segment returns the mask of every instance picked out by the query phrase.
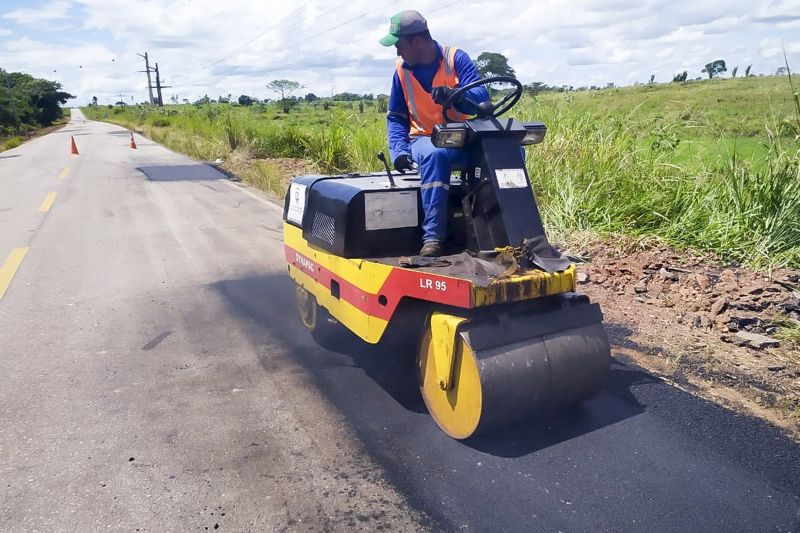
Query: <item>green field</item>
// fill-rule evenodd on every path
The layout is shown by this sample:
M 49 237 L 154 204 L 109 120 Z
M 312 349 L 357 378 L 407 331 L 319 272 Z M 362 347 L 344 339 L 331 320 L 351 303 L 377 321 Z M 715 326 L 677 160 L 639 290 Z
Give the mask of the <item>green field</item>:
M 548 231 L 557 242 L 578 230 L 604 235 L 656 238 L 677 247 L 691 247 L 716 253 L 724 260 L 765 268 L 780 266 L 800 267 L 800 104 L 786 77 L 754 77 L 638 86 L 595 91 L 549 92 L 526 96 L 509 114 L 524 120 L 543 120 L 549 128 L 545 143 L 528 149 L 527 165 Z M 274 104 L 243 107 L 220 104 L 171 106 L 163 108 L 137 107 L 124 109 L 84 108 L 87 117 L 141 129 L 151 138 L 173 149 L 202 160 L 235 158 L 251 162 L 243 172 L 245 180 L 281 195 L 286 184 L 266 158 L 287 157 L 307 159 L 322 172 L 367 171 L 381 168 L 374 153 L 387 150 L 384 116 L 373 102 L 365 102 L 363 114 L 357 102 L 334 102 L 327 111 L 317 102 L 299 105 L 286 115 Z

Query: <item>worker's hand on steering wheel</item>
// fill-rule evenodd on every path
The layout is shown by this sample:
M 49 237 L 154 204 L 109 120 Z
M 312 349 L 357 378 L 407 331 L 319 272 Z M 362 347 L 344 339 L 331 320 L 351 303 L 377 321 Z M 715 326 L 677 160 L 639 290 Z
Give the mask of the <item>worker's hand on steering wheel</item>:
M 393 162 L 394 168 L 399 172 L 403 173 L 408 170 L 413 170 L 413 161 L 411 157 L 407 154 L 402 154 L 397 156 Z
M 436 104 L 441 105 L 446 101 L 455 90 L 455 89 L 445 86 L 438 86 L 436 87 L 432 87 L 431 91 L 431 95 L 433 100 Z M 461 95 L 459 95 L 457 99 L 450 103 L 454 105 L 458 104 L 462 100 Z

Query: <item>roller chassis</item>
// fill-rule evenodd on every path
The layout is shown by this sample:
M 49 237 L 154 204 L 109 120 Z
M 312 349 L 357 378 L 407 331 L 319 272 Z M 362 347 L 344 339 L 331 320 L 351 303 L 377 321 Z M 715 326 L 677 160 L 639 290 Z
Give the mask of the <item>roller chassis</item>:
M 595 395 L 604 382 L 608 371 L 608 346 L 598 305 L 590 303 L 587 296 L 575 293 L 575 269 L 573 265 L 561 272 L 549 273 L 531 269 L 503 277 L 486 273 L 503 267 L 492 261 L 473 258 L 465 268 L 464 254 L 440 257 L 434 266 L 403 267 L 398 264 L 405 256 L 348 260 L 308 245 L 299 229 L 289 224 L 284 225 L 286 266 L 301 299 L 313 308 L 314 321 L 303 321 L 317 341 L 324 346 L 340 337 L 344 327 L 366 343 L 376 344 L 395 334 L 392 338 L 419 339 L 416 352 L 419 382 L 425 402 L 438 425 L 450 436 L 461 439 L 527 418 L 548 413 Z M 498 350 L 510 353 L 515 362 L 510 365 L 494 365 Z M 572 351 L 566 362 L 554 360 L 547 348 Z M 529 379 L 538 373 L 540 379 Z

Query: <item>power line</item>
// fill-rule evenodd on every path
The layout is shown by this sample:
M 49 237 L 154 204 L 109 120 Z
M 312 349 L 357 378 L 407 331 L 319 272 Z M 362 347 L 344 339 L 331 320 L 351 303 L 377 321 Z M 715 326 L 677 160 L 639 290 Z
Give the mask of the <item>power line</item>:
M 359 15 L 334 26 L 306 37 L 294 43 L 282 46 L 285 48 L 297 46 L 306 42 L 312 39 L 320 36 L 342 27 L 365 17 L 371 13 L 380 9 L 383 9 L 391 5 L 397 4 L 402 0 L 390 0 L 390 1 L 367 11 Z M 189 79 L 185 84 L 190 84 L 194 82 L 207 79 L 212 76 L 208 74 L 195 77 Z M 213 63 L 214 64 L 219 63 L 223 58 Z M 276 69 L 265 69 L 266 72 Z M 341 45 L 335 49 L 340 48 L 345 45 Z M 462 0 L 456 0 L 455 3 Z
M 301 40 L 287 46 L 290 47 L 296 46 L 304 43 L 314 38 L 339 28 L 350 23 L 365 17 L 372 12 L 398 3 L 402 0 L 392 0 L 387 3 L 372 9 L 342 23 L 317 33 L 311 35 Z
M 201 68 L 206 68 L 212 66 L 244 49 L 249 45 L 262 37 L 282 23 L 299 14 L 306 9 L 306 5 L 303 5 L 285 17 L 274 24 L 267 27 L 265 30 L 236 48 L 231 50 L 209 63 L 202 66 Z M 290 28 L 295 26 L 293 24 Z
M 274 71 L 277 72 L 282 71 L 302 63 L 309 59 L 327 55 L 339 50 L 347 46 L 352 43 L 346 43 L 338 46 L 334 48 L 319 52 L 302 58 L 287 64 L 272 68 L 266 69 L 266 72 Z M 428 12 L 428 15 L 442 10 L 455 4 L 462 2 L 464 0 L 455 0 Z M 397 3 L 395 2 L 390 2 L 390 4 Z
M 294 43 L 285 46 L 286 48 L 300 45 L 314 38 L 340 28 L 358 20 L 362 19 L 373 12 L 399 3 L 402 0 L 390 0 L 390 1 L 360 14 L 339 24 L 306 37 Z M 265 68 L 263 72 L 279 72 L 290 68 L 300 64 L 310 59 L 328 55 L 340 50 L 352 43 L 346 43 L 327 50 L 316 52 L 313 54 L 280 66 L 271 68 Z M 213 66 L 237 52 L 267 33 L 263 32 L 232 52 L 224 55 L 206 66 Z M 212 74 L 201 74 L 190 78 L 182 85 L 188 85 L 211 78 Z M 464 0 L 454 0 L 428 12 L 428 16 L 435 13 L 462 2 Z M 277 26 L 280 22 L 273 26 Z
M 464 0 L 454 0 L 454 1 L 442 6 L 428 12 L 428 15 L 442 10 L 455 4 L 459 3 Z
M 294 11 L 282 19 L 266 27 L 266 29 L 239 46 L 226 52 L 209 63 L 196 67 L 199 69 L 204 69 L 215 65 L 237 53 L 244 49 L 249 45 L 264 36 L 271 30 L 275 29 L 282 23 L 299 14 L 309 6 L 314 4 L 312 3 L 304 5 Z M 345 0 L 326 10 L 321 11 L 320 16 L 330 12 L 347 2 L 349 0 Z M 302 23 L 302 19 L 288 26 L 287 30 L 295 27 Z M 198 79 L 204 78 L 190 78 L 188 84 Z M 180 79 L 180 75 L 175 77 Z

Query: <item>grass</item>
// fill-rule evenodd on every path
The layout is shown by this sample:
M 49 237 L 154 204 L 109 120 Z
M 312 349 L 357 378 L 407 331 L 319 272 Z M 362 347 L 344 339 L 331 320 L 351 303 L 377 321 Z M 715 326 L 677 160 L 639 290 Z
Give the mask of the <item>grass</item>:
M 21 145 L 25 140 L 25 139 L 19 136 L 11 136 L 10 138 L 6 139 L 0 151 L 9 150 L 17 147 Z
M 529 149 L 527 165 L 545 223 L 553 239 L 560 242 L 576 231 L 657 239 L 676 247 L 690 247 L 714 252 L 725 260 L 761 268 L 783 266 L 800 267 L 800 104 L 786 77 L 762 77 L 704 81 L 681 84 L 660 84 L 594 91 L 543 94 L 524 98 L 510 114 L 524 120 L 542 120 L 549 126 L 546 142 Z M 142 130 L 159 143 L 201 160 L 226 159 L 233 154 L 255 161 L 242 178 L 280 195 L 284 186 L 274 167 L 260 160 L 273 157 L 309 159 L 323 174 L 381 169 L 374 153 L 386 150 L 385 116 L 370 105 L 360 114 L 357 105 L 338 103 L 329 110 L 302 104 L 287 115 L 272 106 L 235 107 L 227 105 L 173 106 L 162 109 L 143 107 L 129 109 L 86 108 L 87 116 Z
M 782 314 L 780 314 L 771 320 L 771 325 L 777 326 L 779 328 L 775 336 L 777 338 L 792 348 L 800 350 L 800 322 Z M 800 362 L 800 356 L 798 356 L 798 362 Z

